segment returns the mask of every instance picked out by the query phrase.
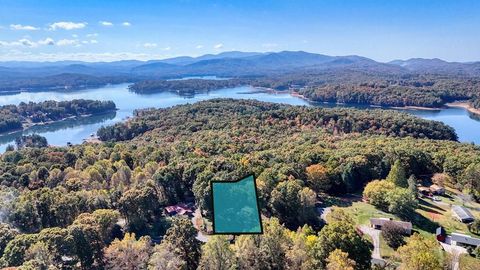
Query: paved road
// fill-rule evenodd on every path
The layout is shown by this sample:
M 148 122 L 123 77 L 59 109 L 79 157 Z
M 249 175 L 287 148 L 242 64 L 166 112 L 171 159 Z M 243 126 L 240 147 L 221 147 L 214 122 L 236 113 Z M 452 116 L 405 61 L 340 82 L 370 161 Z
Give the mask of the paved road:
M 359 228 L 363 233 L 370 235 L 373 241 L 374 249 L 372 253 L 372 259 L 379 260 L 384 260 L 381 258 L 380 251 L 380 230 L 377 230 L 366 225 L 360 225 Z
M 326 217 L 331 211 L 331 207 L 317 207 L 317 212 L 320 216 L 321 219 L 326 223 L 327 223 Z
M 202 233 L 201 228 L 198 228 L 199 221 L 202 219 L 200 209 L 196 209 L 194 213 L 194 215 L 192 219 L 193 226 L 198 230 L 196 239 L 204 243 L 206 243 L 208 240 L 208 236 Z

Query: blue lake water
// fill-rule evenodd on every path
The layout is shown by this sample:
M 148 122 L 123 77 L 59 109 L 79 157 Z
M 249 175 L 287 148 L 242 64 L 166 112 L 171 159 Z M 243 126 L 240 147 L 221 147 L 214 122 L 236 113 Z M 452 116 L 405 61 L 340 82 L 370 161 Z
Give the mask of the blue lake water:
M 14 144 L 15 138 L 23 134 L 29 134 L 36 133 L 46 137 L 50 145 L 66 145 L 68 141 L 75 144 L 80 143 L 98 130 L 102 126 L 110 125 L 130 117 L 135 109 L 150 108 L 150 107 L 163 108 L 180 104 L 193 103 L 198 101 L 216 98 L 254 99 L 262 101 L 300 105 L 326 107 L 334 107 L 339 106 L 348 107 L 348 105 L 342 105 L 318 103 L 311 103 L 303 99 L 293 96 L 288 93 L 274 93 L 266 92 L 250 87 L 242 87 L 223 89 L 186 97 L 168 92 L 144 95 L 136 94 L 128 90 L 128 84 L 119 84 L 93 89 L 56 92 L 50 91 L 40 92 L 25 92 L 8 95 L 0 95 L 0 105 L 17 104 L 21 102 L 53 100 L 60 101 L 78 99 L 113 100 L 118 108 L 116 112 L 103 115 L 69 120 L 43 126 L 37 126 L 24 131 L 0 135 L 0 152 L 3 152 L 8 144 Z M 436 111 L 408 110 L 403 110 L 426 119 L 441 121 L 451 126 L 456 130 L 460 141 L 480 144 L 480 120 L 462 108 L 448 108 Z M 365 106 L 353 106 L 359 108 L 368 108 Z

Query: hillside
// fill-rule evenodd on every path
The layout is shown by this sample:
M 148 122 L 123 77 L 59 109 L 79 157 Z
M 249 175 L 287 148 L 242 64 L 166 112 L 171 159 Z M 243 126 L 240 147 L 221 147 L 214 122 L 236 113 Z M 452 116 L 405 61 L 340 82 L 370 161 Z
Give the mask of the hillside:
M 180 217 L 171 219 L 163 210 L 165 206 L 187 201 L 194 197 L 195 206 L 206 212 L 206 221 L 210 216 L 209 182 L 213 180 L 232 180 L 252 172 L 257 176 L 260 206 L 264 218 L 265 234 L 258 236 L 239 236 L 235 242 L 236 250 L 241 250 L 242 243 L 255 240 L 263 249 L 270 250 L 280 242 L 283 249 L 275 251 L 284 254 L 301 251 L 309 255 L 305 258 L 321 268 L 330 252 L 328 247 L 338 245 L 329 236 L 338 234 L 344 245 L 351 245 L 356 263 L 366 269 L 370 267 L 371 246 L 367 240 L 358 235 L 350 217 L 339 215 L 336 222 L 323 226 L 316 213 L 315 204 L 318 196 L 323 199 L 361 190 L 367 182 L 386 177 L 395 162 L 401 161 L 407 175 L 421 175 L 443 172 L 451 177 L 451 185 L 464 186 L 478 199 L 478 178 L 473 182 L 469 176 L 473 165 L 480 163 L 480 148 L 448 140 L 434 140 L 425 138 L 455 139 L 451 129 L 441 124 L 394 112 L 307 108 L 243 100 L 212 100 L 165 109 L 141 111 L 130 121 L 99 132 L 101 136 L 125 140 L 93 145 L 86 144 L 69 147 L 25 148 L 18 151 L 9 151 L 0 156 L 0 191 L 2 218 L 0 229 L 4 241 L 0 242 L 1 266 L 27 265 L 32 263 L 28 250 L 41 246 L 49 251 L 53 265 L 62 265 L 64 256 L 71 258 L 70 263 L 85 266 L 101 263 L 119 243 L 112 240 L 125 232 L 152 238 L 130 239 L 134 243 L 150 243 L 148 239 L 164 238 L 162 242 L 184 248 L 195 248 L 196 257 L 190 258 L 190 265 L 199 265 L 199 258 L 209 256 L 199 248 L 228 240 L 211 235 L 208 244 L 202 244 L 195 239 L 197 233 L 190 220 Z M 262 261 L 268 266 L 274 254 L 262 253 Z M 312 180 L 314 169 L 322 180 L 321 184 Z M 305 250 L 306 236 L 314 248 Z M 246 258 L 241 253 L 232 253 L 235 258 Z M 270 238 L 283 236 L 273 242 Z

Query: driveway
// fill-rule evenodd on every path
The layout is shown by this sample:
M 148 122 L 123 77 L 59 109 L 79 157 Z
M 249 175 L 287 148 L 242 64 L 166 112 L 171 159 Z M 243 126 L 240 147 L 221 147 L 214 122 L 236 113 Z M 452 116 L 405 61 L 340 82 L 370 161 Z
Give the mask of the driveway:
M 381 231 L 379 230 L 377 230 L 366 225 L 360 225 L 359 228 L 364 234 L 368 234 L 372 238 L 374 249 L 372 253 L 372 259 L 379 260 L 383 260 L 380 254 L 380 235 Z
M 466 249 L 462 247 L 453 245 L 451 245 L 451 237 L 447 236 L 445 243 L 440 242 L 440 243 L 444 250 L 452 255 L 452 265 L 451 265 L 453 270 L 459 270 L 459 261 L 460 255 L 468 253 Z
M 331 211 L 331 207 L 317 207 L 316 209 L 318 214 L 319 214 L 321 219 L 326 223 L 327 223 L 326 217 Z
M 192 222 L 194 226 L 197 230 L 197 234 L 196 239 L 204 243 L 206 243 L 208 240 L 208 236 L 202 233 L 200 226 L 201 223 L 202 225 L 202 218 L 201 214 L 200 209 L 196 209 L 192 218 Z

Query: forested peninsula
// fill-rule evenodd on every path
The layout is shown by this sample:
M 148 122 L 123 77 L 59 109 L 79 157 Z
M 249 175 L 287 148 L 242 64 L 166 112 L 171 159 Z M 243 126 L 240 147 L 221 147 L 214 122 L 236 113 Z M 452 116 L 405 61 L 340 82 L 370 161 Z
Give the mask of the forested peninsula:
M 34 125 L 50 123 L 51 122 L 64 120 L 68 118 L 74 117 L 95 115 L 113 111 L 116 110 L 116 106 L 114 102 L 110 101 L 104 101 L 77 99 L 78 100 L 64 101 L 56 101 L 50 100 L 37 103 L 32 102 L 26 103 L 23 102 L 18 105 L 5 105 L 0 107 L 0 133 L 14 131 Z

